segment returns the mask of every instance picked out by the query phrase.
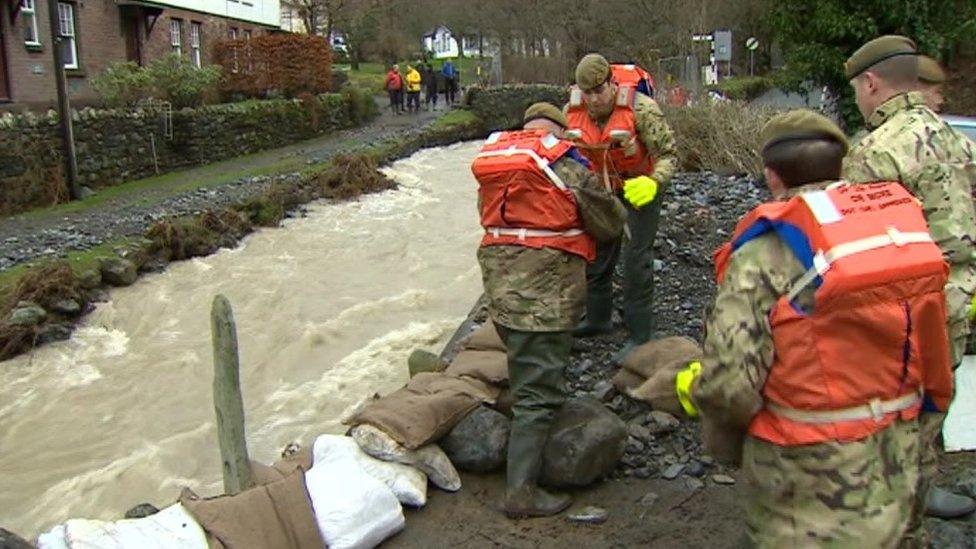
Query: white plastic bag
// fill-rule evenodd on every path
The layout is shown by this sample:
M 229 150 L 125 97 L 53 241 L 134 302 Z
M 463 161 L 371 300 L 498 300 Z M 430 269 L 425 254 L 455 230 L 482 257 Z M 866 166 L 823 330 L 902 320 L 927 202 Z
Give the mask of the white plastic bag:
M 153 515 L 138 519 L 126 519 L 115 522 L 77 519 L 68 520 L 64 525 L 60 525 L 38 538 L 38 549 L 161 549 L 177 547 L 187 549 L 208 549 L 205 533 L 183 506 L 177 503 Z
M 374 547 L 403 528 L 405 521 L 399 501 L 385 484 L 366 473 L 353 457 L 334 456 L 324 462 L 316 464 L 305 474 L 306 485 L 312 504 L 317 525 L 329 549 L 365 549 Z
M 372 457 L 365 453 L 351 437 L 332 435 L 321 435 L 313 443 L 313 466 L 322 463 L 326 463 L 334 459 L 351 457 L 362 466 L 366 473 L 387 485 L 401 503 L 420 508 L 426 503 L 427 475 L 414 467 L 398 463 L 382 461 Z

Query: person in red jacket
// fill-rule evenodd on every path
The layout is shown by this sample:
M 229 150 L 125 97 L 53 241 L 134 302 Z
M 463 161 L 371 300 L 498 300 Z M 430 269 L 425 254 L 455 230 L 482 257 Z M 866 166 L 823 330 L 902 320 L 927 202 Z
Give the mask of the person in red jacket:
M 398 65 L 394 64 L 386 74 L 384 86 L 388 93 L 391 111 L 395 114 L 402 114 L 403 110 L 402 105 L 401 96 L 403 92 L 403 78 L 399 71 Z

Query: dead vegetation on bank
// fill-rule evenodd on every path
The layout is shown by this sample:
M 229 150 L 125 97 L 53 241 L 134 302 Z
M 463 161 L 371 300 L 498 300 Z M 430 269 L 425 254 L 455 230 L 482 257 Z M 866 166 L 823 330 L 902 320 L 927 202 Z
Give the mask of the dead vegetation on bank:
M 347 200 L 360 195 L 395 188 L 397 184 L 377 170 L 376 161 L 365 155 L 338 155 L 322 170 L 303 176 L 292 182 L 277 181 L 263 193 L 236 207 L 161 220 L 148 229 L 143 240 L 133 247 L 116 249 L 113 268 L 118 268 L 118 261 L 129 262 L 132 272 L 156 270 L 167 262 L 212 254 L 222 247 L 232 247 L 257 226 L 268 227 L 277 226 L 288 213 L 301 205 L 320 198 Z M 64 260 L 46 262 L 30 268 L 0 293 L 0 356 L 0 360 L 9 359 L 51 339 L 44 334 L 56 323 L 60 334 L 66 337 L 70 330 L 69 322 L 87 310 L 89 302 L 96 301 L 99 283 L 114 283 L 115 278 L 103 276 L 108 263 L 103 260 L 98 268 L 102 273 L 95 273 L 95 284 L 85 280 Z M 13 315 L 17 309 L 36 306 L 44 310 L 42 321 L 28 323 L 14 322 Z M 77 303 L 77 313 L 65 312 L 64 301 Z
M 761 129 L 768 120 L 779 111 L 771 108 L 747 106 L 737 102 L 715 102 L 683 107 L 664 107 L 665 116 L 675 135 L 681 171 L 710 171 L 722 174 L 747 174 L 758 177 L 762 172 L 762 164 L 759 154 Z

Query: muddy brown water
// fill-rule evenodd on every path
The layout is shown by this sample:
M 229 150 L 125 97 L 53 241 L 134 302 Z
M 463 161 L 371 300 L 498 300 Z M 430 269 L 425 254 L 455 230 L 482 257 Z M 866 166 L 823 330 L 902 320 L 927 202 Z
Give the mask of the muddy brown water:
M 209 311 L 214 294 L 226 294 L 234 308 L 240 345 L 248 444 L 253 458 L 270 463 L 289 441 L 309 441 L 317 434 L 342 432 L 340 417 L 366 396 L 395 390 L 407 379 L 406 356 L 416 347 L 440 350 L 480 293 L 480 275 L 474 255 L 481 234 L 476 215 L 475 183 L 468 168 L 478 146 L 472 143 L 422 151 L 389 167 L 400 188 L 339 204 L 313 203 L 306 218 L 286 221 L 282 228 L 261 231 L 247 238 L 238 248 L 171 265 L 165 272 L 144 277 L 131 287 L 111 291 L 111 299 L 87 317 L 71 339 L 0 364 L 0 525 L 29 538 L 69 518 L 118 519 L 130 507 L 147 500 L 161 507 L 174 501 L 183 485 L 207 495 L 219 493 L 222 485 L 211 392 L 212 366 Z

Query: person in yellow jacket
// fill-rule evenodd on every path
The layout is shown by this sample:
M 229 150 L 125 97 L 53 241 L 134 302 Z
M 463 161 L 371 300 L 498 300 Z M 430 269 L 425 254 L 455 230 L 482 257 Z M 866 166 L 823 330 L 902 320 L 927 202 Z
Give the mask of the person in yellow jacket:
M 419 112 L 420 104 L 420 95 L 422 78 L 420 73 L 412 65 L 408 65 L 406 77 L 407 103 L 408 112 L 415 113 Z

